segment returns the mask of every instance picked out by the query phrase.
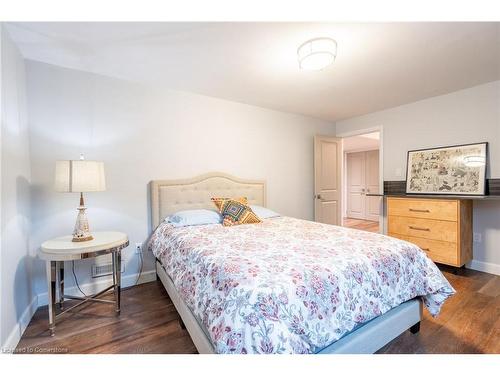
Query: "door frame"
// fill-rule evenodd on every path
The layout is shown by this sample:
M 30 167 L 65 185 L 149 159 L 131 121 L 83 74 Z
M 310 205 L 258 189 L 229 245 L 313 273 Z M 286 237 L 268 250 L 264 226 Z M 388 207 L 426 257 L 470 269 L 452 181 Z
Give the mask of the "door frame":
M 366 134 L 368 133 L 379 132 L 379 191 L 383 194 L 384 171 L 383 166 L 384 152 L 384 148 L 383 125 L 378 125 L 374 126 L 340 133 L 336 133 L 336 137 L 344 138 Z M 381 203 L 379 219 L 379 233 L 385 233 L 384 219 L 385 215 L 384 208 L 384 200 L 382 196 Z M 342 152 L 342 160 L 341 164 L 343 169 L 342 174 L 342 187 L 344 193 L 346 188 L 345 183 L 345 170 L 346 166 L 345 159 L 345 152 Z M 343 220 L 344 212 L 342 212 L 342 226 L 343 224 Z M 342 202 L 343 207 L 345 202 Z

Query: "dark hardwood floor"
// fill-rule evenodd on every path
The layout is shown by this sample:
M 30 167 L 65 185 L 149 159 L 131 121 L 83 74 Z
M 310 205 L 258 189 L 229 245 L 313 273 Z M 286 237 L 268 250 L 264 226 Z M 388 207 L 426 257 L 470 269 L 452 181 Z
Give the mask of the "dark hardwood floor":
M 485 273 L 467 269 L 460 269 L 455 276 L 448 268 L 440 266 L 445 276 L 456 290 L 456 294 L 445 302 L 440 314 L 437 318 L 432 318 L 424 308 L 424 316 L 419 333 L 415 335 L 406 332 L 381 349 L 378 353 L 435 353 L 446 354 L 459 353 L 463 354 L 470 353 L 500 353 L 500 277 Z
M 161 283 L 157 281 L 122 290 L 121 313 L 119 317 L 115 316 L 113 306 L 108 304 L 90 303 L 72 310 L 58 319 L 56 325 L 56 334 L 51 338 L 48 330 L 47 305 L 38 309 L 22 337 L 16 349 L 19 353 L 153 353 L 197 353 L 196 349 L 187 332 L 180 327 L 178 314 Z M 68 307 L 73 302 L 68 302 Z
M 177 312 L 160 282 L 153 282 L 127 289 L 122 292 L 122 312 L 120 317 L 116 317 L 110 306 L 96 303 L 75 309 L 59 320 L 57 324 L 55 337 L 50 337 L 47 327 L 47 307 L 39 308 L 22 337 L 17 349 L 20 353 L 197 353 L 187 331 L 180 327 Z M 419 334 L 413 334 L 406 332 L 381 349 L 378 353 L 500 353 L 500 277 L 467 269 L 461 269 L 454 275 L 450 269 L 443 268 L 443 272 L 458 293 L 447 301 L 439 317 L 434 319 L 425 311 Z

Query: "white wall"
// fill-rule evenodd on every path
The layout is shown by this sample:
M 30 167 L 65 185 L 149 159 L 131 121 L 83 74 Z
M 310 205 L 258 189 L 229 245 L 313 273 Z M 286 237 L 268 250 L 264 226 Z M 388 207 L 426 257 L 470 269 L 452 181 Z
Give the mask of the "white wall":
M 32 292 L 31 268 L 32 258 L 29 249 L 30 204 L 30 168 L 29 145 L 27 122 L 25 81 L 25 66 L 24 61 L 19 52 L 9 37 L 7 32 L 0 24 L 1 32 L 1 74 L 2 78 L 1 91 L 2 102 L 1 111 L 1 266 L 1 348 L 10 348 L 15 346 L 22 332 L 26 326 L 36 306 L 36 297 Z
M 338 135 L 360 129 L 383 126 L 383 144 L 384 180 L 405 180 L 407 150 L 431 147 L 487 141 L 489 142 L 489 170 L 487 174 L 489 178 L 500 178 L 500 80 L 445 95 L 338 122 L 336 126 Z M 471 267 L 500 274 L 500 251 L 498 247 L 500 240 L 500 200 L 498 201 L 474 201 L 474 231 L 482 234 L 483 239 L 481 243 L 474 243 L 474 260 Z M 398 176 L 398 168 L 403 174 Z
M 87 194 L 88 213 L 91 230 L 118 230 L 128 233 L 131 244 L 147 241 L 149 219 L 147 185 L 150 180 L 157 179 L 185 178 L 212 171 L 223 171 L 239 177 L 268 180 L 268 207 L 285 214 L 308 219 L 313 219 L 313 135 L 318 134 L 335 134 L 335 124 L 300 116 L 193 94 L 164 90 L 157 90 L 136 84 L 83 72 L 27 61 L 33 191 L 33 244 L 39 244 L 48 238 L 71 233 L 76 215 L 78 195 L 53 192 L 54 162 L 59 159 L 77 158 L 82 151 L 88 159 L 104 160 L 105 164 L 108 190 L 104 192 Z M 124 252 L 126 261 L 126 275 L 137 272 L 137 258 L 131 246 Z M 37 262 L 35 277 L 37 294 L 45 292 L 45 277 L 41 262 Z M 81 283 L 89 282 L 89 263 L 78 266 Z M 146 270 L 153 270 L 152 256 L 147 254 Z

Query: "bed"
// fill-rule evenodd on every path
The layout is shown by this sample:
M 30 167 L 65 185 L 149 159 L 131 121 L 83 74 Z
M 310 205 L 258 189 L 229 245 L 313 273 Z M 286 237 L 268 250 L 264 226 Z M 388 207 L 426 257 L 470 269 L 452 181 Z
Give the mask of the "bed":
M 167 216 L 181 210 L 213 208 L 210 198 L 214 196 L 236 197 L 245 195 L 250 203 L 266 207 L 266 186 L 264 181 L 245 180 L 221 173 L 212 173 L 185 180 L 159 180 L 150 182 L 152 236 L 149 245 L 156 258 L 156 272 L 175 306 L 199 353 L 373 353 L 408 329 L 414 333 L 418 332 L 423 306 L 436 316 L 444 301 L 455 292 L 437 268 L 418 247 L 407 242 L 381 235 L 281 216 L 267 219 L 261 223 L 227 227 L 218 224 L 176 228 L 164 221 Z

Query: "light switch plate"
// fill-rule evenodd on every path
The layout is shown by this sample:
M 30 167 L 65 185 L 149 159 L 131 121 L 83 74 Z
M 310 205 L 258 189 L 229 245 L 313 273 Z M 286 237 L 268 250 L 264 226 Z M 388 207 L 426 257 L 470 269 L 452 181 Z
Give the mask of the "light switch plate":
M 473 242 L 477 243 L 481 243 L 482 241 L 482 234 L 480 233 L 475 233 L 477 232 L 473 233 Z

